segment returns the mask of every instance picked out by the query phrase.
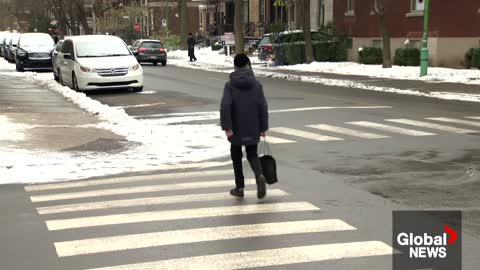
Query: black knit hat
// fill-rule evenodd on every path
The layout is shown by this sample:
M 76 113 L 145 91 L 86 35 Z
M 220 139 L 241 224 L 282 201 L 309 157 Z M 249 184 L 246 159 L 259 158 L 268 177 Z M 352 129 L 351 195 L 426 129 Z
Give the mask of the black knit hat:
M 238 68 L 242 68 L 246 66 L 251 64 L 250 61 L 249 57 L 245 54 L 241 53 L 242 54 L 237 54 L 234 59 L 234 66 Z

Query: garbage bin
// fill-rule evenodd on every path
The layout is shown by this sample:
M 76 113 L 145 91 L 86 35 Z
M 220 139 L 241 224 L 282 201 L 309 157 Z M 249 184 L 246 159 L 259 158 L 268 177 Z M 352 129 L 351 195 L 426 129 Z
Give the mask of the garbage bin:
M 275 62 L 275 66 L 282 66 L 286 63 L 284 63 L 285 53 L 281 46 L 274 46 L 274 50 Z

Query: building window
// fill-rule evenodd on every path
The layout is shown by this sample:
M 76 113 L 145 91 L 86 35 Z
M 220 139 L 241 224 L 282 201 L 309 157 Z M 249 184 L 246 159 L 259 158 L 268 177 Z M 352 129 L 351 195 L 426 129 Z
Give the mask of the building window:
M 423 12 L 424 10 L 424 1 L 415 0 L 411 0 L 411 8 L 413 12 Z
M 325 0 L 318 0 L 318 9 L 319 13 L 317 17 L 318 18 L 317 22 L 317 26 L 320 28 L 325 25 Z
M 383 48 L 383 43 L 381 39 L 376 39 L 378 40 L 373 40 L 372 43 L 372 47 L 377 48 Z
M 355 11 L 355 0 L 346 0 L 347 2 L 347 11 L 345 15 L 350 16 L 354 15 L 355 14 L 354 9 Z

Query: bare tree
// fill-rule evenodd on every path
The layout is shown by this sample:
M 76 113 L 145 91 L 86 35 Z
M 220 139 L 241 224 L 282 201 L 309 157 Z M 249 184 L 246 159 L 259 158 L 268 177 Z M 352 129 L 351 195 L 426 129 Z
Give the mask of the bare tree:
M 314 60 L 312 41 L 311 31 L 310 10 L 310 0 L 297 0 L 297 4 L 299 2 L 300 6 L 302 10 L 301 14 L 303 19 L 302 20 L 302 27 L 304 35 L 305 45 L 305 63 L 312 63 Z
M 187 0 L 178 0 L 179 11 L 180 21 L 180 30 L 181 46 L 182 50 L 187 48 L 188 28 L 188 22 L 189 24 L 188 15 L 188 11 Z
M 243 0 L 234 0 L 234 21 L 235 43 L 235 48 L 236 54 L 244 53 L 245 49 L 244 33 L 243 16 Z
M 385 0 L 375 0 L 374 9 L 375 13 L 378 15 L 379 19 L 379 24 L 380 32 L 382 36 L 383 46 L 383 68 L 391 68 L 392 66 L 391 56 L 390 35 L 387 24 L 385 14 Z

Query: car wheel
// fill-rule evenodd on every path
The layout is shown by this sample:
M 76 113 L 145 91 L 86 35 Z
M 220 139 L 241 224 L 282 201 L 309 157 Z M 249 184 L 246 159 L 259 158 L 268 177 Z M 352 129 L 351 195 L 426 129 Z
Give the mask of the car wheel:
M 74 73 L 72 76 L 72 82 L 73 90 L 78 91 L 76 92 L 80 92 L 80 90 L 78 86 L 77 78 L 76 77 Z
M 58 81 L 63 87 L 64 84 L 63 79 L 59 68 L 57 72 L 58 76 L 57 74 L 58 80 Z
M 162 66 L 166 66 L 167 62 L 165 61 L 163 61 L 162 64 Z
M 17 61 L 16 66 L 16 70 L 19 72 L 23 72 L 24 70 L 23 66 L 21 66 Z
M 153 66 L 157 66 L 159 64 L 157 62 L 153 62 Z

